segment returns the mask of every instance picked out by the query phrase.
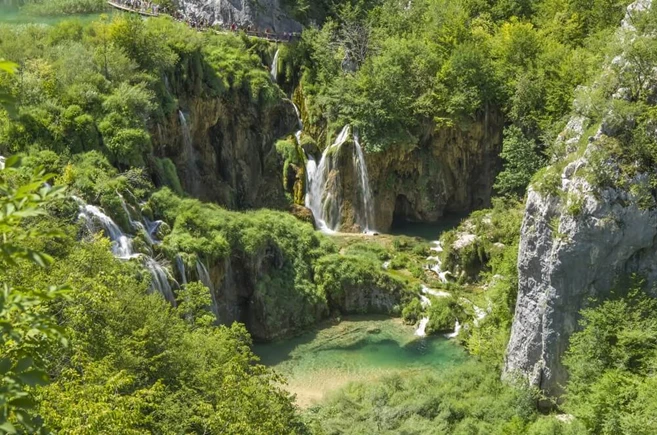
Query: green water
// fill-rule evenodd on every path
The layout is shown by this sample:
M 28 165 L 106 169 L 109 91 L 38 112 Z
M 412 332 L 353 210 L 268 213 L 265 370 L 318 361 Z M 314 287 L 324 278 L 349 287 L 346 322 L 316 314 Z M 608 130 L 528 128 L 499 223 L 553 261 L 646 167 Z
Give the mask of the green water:
M 368 316 L 351 318 L 340 323 L 296 338 L 276 343 L 256 345 L 254 350 L 264 364 L 272 367 L 287 378 L 286 388 L 297 396 L 297 403 L 302 406 L 307 406 L 323 398 L 325 394 L 355 381 L 370 381 L 385 375 L 431 370 L 435 372 L 464 361 L 466 357 L 461 347 L 441 337 L 418 338 L 414 334 L 414 328 L 403 325 L 399 320 Z
M 390 231 L 390 234 L 395 235 L 400 235 L 414 237 L 418 237 L 430 241 L 438 240 L 442 233 L 456 227 L 468 215 L 449 215 L 441 218 L 438 222 L 432 223 L 397 222 L 394 223 Z
M 85 23 L 93 21 L 99 18 L 101 14 L 73 14 L 45 15 L 31 14 L 23 10 L 16 7 L 0 5 L 0 24 L 22 25 L 25 24 L 37 24 L 54 25 L 66 20 L 79 20 Z

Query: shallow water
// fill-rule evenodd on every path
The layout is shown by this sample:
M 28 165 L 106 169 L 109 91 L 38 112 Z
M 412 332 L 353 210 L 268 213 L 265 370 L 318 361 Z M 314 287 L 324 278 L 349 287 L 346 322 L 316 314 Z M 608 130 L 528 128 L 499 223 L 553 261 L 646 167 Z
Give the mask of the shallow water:
M 79 20 L 86 23 L 97 19 L 102 15 L 97 13 L 91 14 L 70 14 L 48 15 L 43 15 L 31 14 L 15 7 L 0 5 L 0 24 L 22 25 L 23 24 L 39 24 L 54 25 L 66 20 Z M 106 14 L 110 15 L 113 13 L 110 9 Z
M 385 375 L 429 370 L 436 371 L 465 360 L 465 353 L 459 346 L 441 337 L 418 338 L 414 334 L 414 328 L 403 325 L 399 319 L 367 316 L 350 318 L 339 323 L 292 339 L 276 343 L 255 345 L 254 350 L 263 364 L 273 367 L 288 379 L 286 389 L 297 396 L 297 403 L 304 408 L 323 398 L 325 394 L 355 381 L 369 381 Z

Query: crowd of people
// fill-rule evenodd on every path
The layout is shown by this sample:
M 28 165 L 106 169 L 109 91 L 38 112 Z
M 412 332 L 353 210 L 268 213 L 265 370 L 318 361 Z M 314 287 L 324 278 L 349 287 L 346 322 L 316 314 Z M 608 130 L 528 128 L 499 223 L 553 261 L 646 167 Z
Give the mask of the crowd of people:
M 177 21 L 184 22 L 192 28 L 200 31 L 209 30 L 215 30 L 230 31 L 235 33 L 244 32 L 248 35 L 274 41 L 285 42 L 291 42 L 300 38 L 300 33 L 290 32 L 277 33 L 268 28 L 263 31 L 252 25 L 241 25 L 236 23 L 226 24 L 214 22 L 207 18 L 189 16 L 177 10 L 170 11 L 165 7 L 143 0 L 110 0 L 110 2 L 143 14 L 156 15 L 163 13 L 171 15 Z
M 111 0 L 111 2 L 125 7 L 133 10 L 137 12 L 146 14 L 155 15 L 159 15 L 161 7 L 157 4 L 148 1 L 136 0 Z

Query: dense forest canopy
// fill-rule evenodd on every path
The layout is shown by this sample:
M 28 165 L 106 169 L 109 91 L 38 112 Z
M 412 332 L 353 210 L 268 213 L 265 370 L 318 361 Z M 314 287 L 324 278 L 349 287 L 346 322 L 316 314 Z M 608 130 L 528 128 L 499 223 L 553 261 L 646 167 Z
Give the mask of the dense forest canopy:
M 196 31 L 168 16 L 145 19 L 129 13 L 101 14 L 88 21 L 62 18 L 57 24 L 0 25 L 0 297 L 0 433 L 422 434 L 655 434 L 656 310 L 653 287 L 641 275 L 621 276 L 610 300 L 590 300 L 564 359 L 570 377 L 562 399 L 547 398 L 520 379 L 499 379 L 517 298 L 523 199 L 531 182 L 535 190 L 554 195 L 560 184 L 559 172 L 573 153 L 555 139 L 575 113 L 590 116 L 596 129 L 608 111 L 618 115 L 605 128 L 621 132 L 590 159 L 597 165 L 617 157 L 619 178 L 649 171 L 652 190 L 640 191 L 646 213 L 653 209 L 655 153 L 653 90 L 647 77 L 657 64 L 655 7 L 633 22 L 641 35 L 623 44 L 616 34 L 630 1 L 610 0 L 394 0 L 328 1 L 282 0 L 290 15 L 306 26 L 300 40 L 279 46 L 246 35 Z M 359 131 L 367 154 L 408 153 L 441 128 L 467 129 L 494 116 L 503 121 L 502 167 L 495 182 L 496 197 L 489 209 L 474 211 L 461 225 L 443 235 L 439 262 L 456 277 L 449 282 L 430 281 L 451 294 L 426 306 L 418 297 L 433 246 L 409 237 L 392 238 L 390 244 L 328 237 L 286 211 L 300 205 L 295 192 L 273 202 L 279 210 L 252 210 L 200 201 L 186 191 L 170 134 L 185 134 L 185 109 L 206 110 L 198 101 L 219 101 L 217 118 L 236 126 L 235 142 L 248 135 L 275 146 L 259 155 L 256 166 L 274 165 L 286 183 L 289 166 L 304 167 L 306 147 L 323 151 L 346 123 Z M 428 334 L 444 333 L 459 321 L 464 327 L 457 340 L 470 354 L 469 362 L 436 374 L 417 373 L 350 385 L 308 409 L 298 408 L 281 375 L 259 363 L 252 350 L 253 338 L 284 338 L 340 315 L 375 312 L 398 317 L 412 325 L 426 315 Z M 104 1 L 42 0 L 16 4 L 24 14 L 52 15 L 107 12 Z M 96 205 L 129 245 L 129 255 L 117 255 L 117 238 L 81 215 Z M 297 105 L 305 136 L 296 143 L 281 114 L 292 100 Z M 211 285 L 218 275 L 238 277 L 221 288 L 237 288 L 235 301 L 220 300 L 219 290 Z M 275 118 L 276 130 L 255 136 L 248 120 Z M 604 170 L 587 175 L 594 186 L 613 184 Z M 621 52 L 632 60 L 625 68 L 607 67 Z M 149 270 L 149 260 L 165 271 L 164 286 Z M 565 197 L 569 214 L 582 213 L 582 203 Z M 271 63 L 278 49 L 278 80 L 271 80 Z M 619 87 L 630 95 L 624 99 L 610 98 Z M 538 413 L 538 404 L 550 403 L 551 413 Z M 228 168 L 219 168 L 229 180 L 239 178 Z M 378 297 L 395 301 L 387 306 L 370 301 Z M 486 315 L 479 318 L 475 303 L 485 306 Z M 473 241 L 458 249 L 465 233 Z M 246 196 L 231 184 L 231 196 Z M 591 129 L 577 146 L 585 148 Z M 229 311 L 243 311 L 225 321 Z

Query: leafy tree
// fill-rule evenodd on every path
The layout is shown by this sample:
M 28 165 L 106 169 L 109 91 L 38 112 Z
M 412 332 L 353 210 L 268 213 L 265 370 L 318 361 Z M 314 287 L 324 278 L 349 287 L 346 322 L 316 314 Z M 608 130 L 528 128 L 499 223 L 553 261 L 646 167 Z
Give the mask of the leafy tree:
M 49 345 L 55 341 L 64 346 L 68 342 L 53 318 L 45 309 L 45 304 L 66 294 L 65 287 L 51 287 L 44 290 L 36 286 L 11 285 L 0 273 L 0 376 L 2 380 L 0 387 L 0 430 L 11 434 L 20 429 L 31 432 L 39 429 L 42 421 L 34 414 L 35 406 L 31 392 L 33 387 L 46 384 L 48 380 L 45 367 Z M 28 229 L 23 226 L 24 221 L 45 215 L 44 205 L 49 201 L 62 196 L 63 188 L 52 188 L 45 184 L 53 177 L 42 172 L 33 174 L 26 183 L 15 186 L 7 180 L 9 173 L 15 171 L 21 160 L 17 157 L 10 157 L 4 163 L 4 169 L 0 171 L 0 264 L 2 268 L 17 267 L 30 263 L 44 269 L 54 261 L 49 255 L 26 247 L 29 241 L 47 236 L 44 232 L 34 229 Z
M 500 155 L 504 160 L 504 170 L 498 176 L 496 180 L 495 187 L 500 194 L 507 195 L 523 195 L 534 174 L 545 164 L 545 158 L 541 155 L 536 142 L 532 139 L 527 139 L 519 128 L 514 126 L 510 126 L 505 131 L 502 151 Z
M 657 300 L 645 294 L 646 281 L 634 275 L 628 283 L 619 285 L 621 297 L 612 298 L 595 307 L 582 310 L 581 331 L 571 336 L 569 349 L 564 360 L 569 372 L 566 409 L 580 418 L 592 433 L 609 434 L 621 433 L 628 434 L 646 434 L 646 428 L 653 427 L 655 406 L 651 399 L 654 395 L 655 380 L 652 375 L 657 363 Z

